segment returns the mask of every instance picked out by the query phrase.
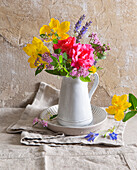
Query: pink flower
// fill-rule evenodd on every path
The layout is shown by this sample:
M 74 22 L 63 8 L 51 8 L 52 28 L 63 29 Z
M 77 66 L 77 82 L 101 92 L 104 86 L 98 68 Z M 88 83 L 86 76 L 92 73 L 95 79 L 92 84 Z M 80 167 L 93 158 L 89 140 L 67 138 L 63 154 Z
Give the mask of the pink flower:
M 34 117 L 33 124 L 34 125 L 38 123 L 39 123 L 39 119 L 36 117 L 35 119 Z
M 72 48 L 70 49 L 68 55 L 69 53 L 69 58 L 71 58 L 72 59 L 71 64 L 72 67 L 79 69 L 81 67 L 85 68 L 87 70 L 93 65 L 95 60 L 94 59 L 94 53 L 93 55 L 94 50 L 90 44 L 83 44 L 77 43 L 79 44 L 74 44 Z
M 89 75 L 89 71 L 82 67 L 80 67 L 77 71 L 77 68 L 74 68 L 70 73 L 71 76 L 80 77 L 81 76 L 85 77 Z
M 43 127 L 47 127 L 48 126 L 48 122 L 43 120 L 41 120 L 41 122 L 39 123 L 41 123 Z

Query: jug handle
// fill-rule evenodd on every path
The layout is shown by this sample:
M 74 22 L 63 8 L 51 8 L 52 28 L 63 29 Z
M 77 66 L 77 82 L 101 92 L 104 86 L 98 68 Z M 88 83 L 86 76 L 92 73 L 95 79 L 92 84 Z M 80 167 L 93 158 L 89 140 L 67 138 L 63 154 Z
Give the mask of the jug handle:
M 94 94 L 94 93 L 99 83 L 99 78 L 98 73 L 94 73 L 93 75 L 95 79 L 92 87 L 89 93 L 89 98 L 91 102 L 92 95 Z

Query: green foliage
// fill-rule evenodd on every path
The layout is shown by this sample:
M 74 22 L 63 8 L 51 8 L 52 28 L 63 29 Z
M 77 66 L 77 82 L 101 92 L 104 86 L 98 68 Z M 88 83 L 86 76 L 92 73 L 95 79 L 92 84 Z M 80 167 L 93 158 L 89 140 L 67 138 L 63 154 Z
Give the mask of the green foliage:
M 90 82 L 91 80 L 88 76 L 86 77 L 82 77 L 81 75 L 80 79 L 81 81 L 86 82 Z
M 51 55 L 52 60 L 56 62 L 58 62 L 57 58 Z
M 41 57 L 42 57 L 42 54 L 37 54 Z
M 137 99 L 133 94 L 129 93 L 129 102 L 132 104 L 130 108 L 128 109 L 131 110 L 127 113 L 126 114 L 123 120 L 123 122 L 125 122 L 137 114 Z
M 52 60 L 53 60 L 50 64 L 54 66 L 55 67 L 59 66 L 58 65 L 58 61 L 56 57 L 52 56 L 51 55 Z
M 56 115 L 52 115 L 49 119 L 51 120 L 57 117 L 58 114 L 54 114 Z
M 68 70 L 64 67 L 63 66 L 64 71 L 69 74 Z
M 55 48 L 54 53 L 59 54 L 60 54 L 61 50 L 62 49 L 56 49 Z
M 133 110 L 137 110 L 137 99 L 133 94 L 129 93 L 129 102 L 133 105 L 128 109 L 132 110 L 135 109 Z
M 62 54 L 61 56 L 60 54 L 59 59 L 60 64 L 62 64 L 63 60 Z
M 97 53 L 98 59 L 106 59 L 106 56 L 105 55 L 98 52 Z
M 67 60 L 67 53 L 65 51 L 63 54 L 64 59 Z
M 46 72 L 54 75 L 60 75 L 60 71 L 57 70 L 59 69 L 56 69 L 52 70 L 45 70 Z
M 58 40 L 57 39 L 53 39 L 53 44 L 58 44 Z
M 57 67 L 58 63 L 54 61 L 53 62 L 49 63 L 55 67 Z
M 46 34 L 40 34 L 40 37 L 44 39 L 48 37 Z
M 99 46 L 98 44 L 90 43 L 91 44 L 93 48 L 95 48 Z
M 47 70 L 45 70 L 46 72 L 54 75 L 66 76 L 68 73 L 67 68 L 66 70 L 63 66 L 61 69 Z
M 97 70 L 102 70 L 104 68 L 98 67 L 97 66 Z
M 123 120 L 123 122 L 125 122 L 129 119 L 136 115 L 137 113 L 137 111 L 132 111 L 128 112 L 125 116 Z
M 56 36 L 58 37 L 58 34 L 56 32 L 55 35 Z
M 60 75 L 62 76 L 66 76 L 67 74 L 67 73 L 64 69 L 63 67 L 60 71 Z
M 61 54 L 59 57 L 59 62 L 58 59 L 56 57 L 52 56 L 51 55 L 52 60 L 53 60 L 50 64 L 54 66 L 54 70 L 44 70 L 47 72 L 51 74 L 63 76 L 65 76 L 69 75 L 69 73 L 66 67 L 67 60 L 63 60 L 63 56 Z
M 41 72 L 44 68 L 44 64 L 39 66 L 38 66 L 35 72 L 35 76 Z

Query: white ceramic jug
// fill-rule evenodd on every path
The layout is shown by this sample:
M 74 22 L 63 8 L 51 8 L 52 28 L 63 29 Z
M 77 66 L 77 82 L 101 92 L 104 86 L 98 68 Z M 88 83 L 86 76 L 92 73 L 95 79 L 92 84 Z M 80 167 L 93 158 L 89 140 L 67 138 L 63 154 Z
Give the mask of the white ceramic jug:
M 91 123 L 93 119 L 92 111 L 90 102 L 91 98 L 97 87 L 99 82 L 99 77 L 97 73 L 93 74 L 93 75 L 95 78 L 94 83 L 89 93 L 88 92 L 88 82 L 83 82 L 78 78 L 75 79 L 71 78 L 63 77 L 60 94 L 59 105 L 58 114 L 57 119 L 58 123 L 64 126 L 71 127 L 83 126 L 87 125 Z

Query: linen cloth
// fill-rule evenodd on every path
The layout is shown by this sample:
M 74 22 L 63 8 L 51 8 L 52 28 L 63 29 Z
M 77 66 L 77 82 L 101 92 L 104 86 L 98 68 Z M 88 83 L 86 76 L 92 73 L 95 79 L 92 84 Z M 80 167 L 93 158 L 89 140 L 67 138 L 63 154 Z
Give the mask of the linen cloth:
M 0 150 L 0 170 L 25 170 L 29 169 L 36 170 L 56 170 L 54 169 L 61 170 L 85 170 L 83 169 L 90 170 L 111 170 L 109 169 L 118 170 L 136 170 L 137 168 L 137 145 L 133 145 L 124 147 L 107 147 L 83 146 L 74 146 L 76 145 L 57 147 L 50 147 L 46 145 L 40 146 L 39 148 L 37 147 L 32 147 L 12 145 L 1 145 Z
M 12 122 L 16 121 L 20 118 L 21 112 L 22 114 L 25 108 L 0 108 L 0 170 L 25 170 L 29 169 L 34 170 L 53 170 L 57 169 L 62 170 L 77 170 L 81 169 L 94 170 L 111 170 L 109 169 L 118 170 L 137 170 L 137 137 L 136 132 L 137 126 L 136 121 L 137 123 L 137 115 L 133 118 L 128 121 L 125 129 L 124 138 L 125 146 L 118 147 L 99 145 L 82 145 L 84 146 L 76 145 L 63 145 L 60 147 L 51 147 L 47 145 L 39 146 L 28 146 L 20 144 L 20 134 L 7 134 L 6 129 Z
M 51 106 L 58 104 L 59 96 L 59 90 L 43 82 L 41 82 L 39 88 L 39 89 L 33 102 L 30 106 L 30 103 L 23 112 L 19 120 L 8 127 L 7 130 L 8 133 L 16 133 L 21 132 L 21 143 L 27 145 L 39 145 L 48 144 L 51 146 L 56 146 L 70 144 L 86 145 L 103 144 L 108 145 L 119 146 L 124 145 L 123 139 L 123 135 L 126 124 L 127 123 L 119 122 L 115 121 L 113 117 L 109 114 L 106 124 L 102 130 L 106 130 L 115 126 L 117 127 L 116 132 L 118 135 L 118 139 L 116 140 L 111 140 L 107 138 L 99 137 L 94 142 L 90 142 L 85 139 L 85 135 L 79 136 L 65 136 L 65 134 L 59 134 L 52 131 L 46 128 L 32 126 L 32 123 L 35 117 L 38 117 L 43 110 Z

